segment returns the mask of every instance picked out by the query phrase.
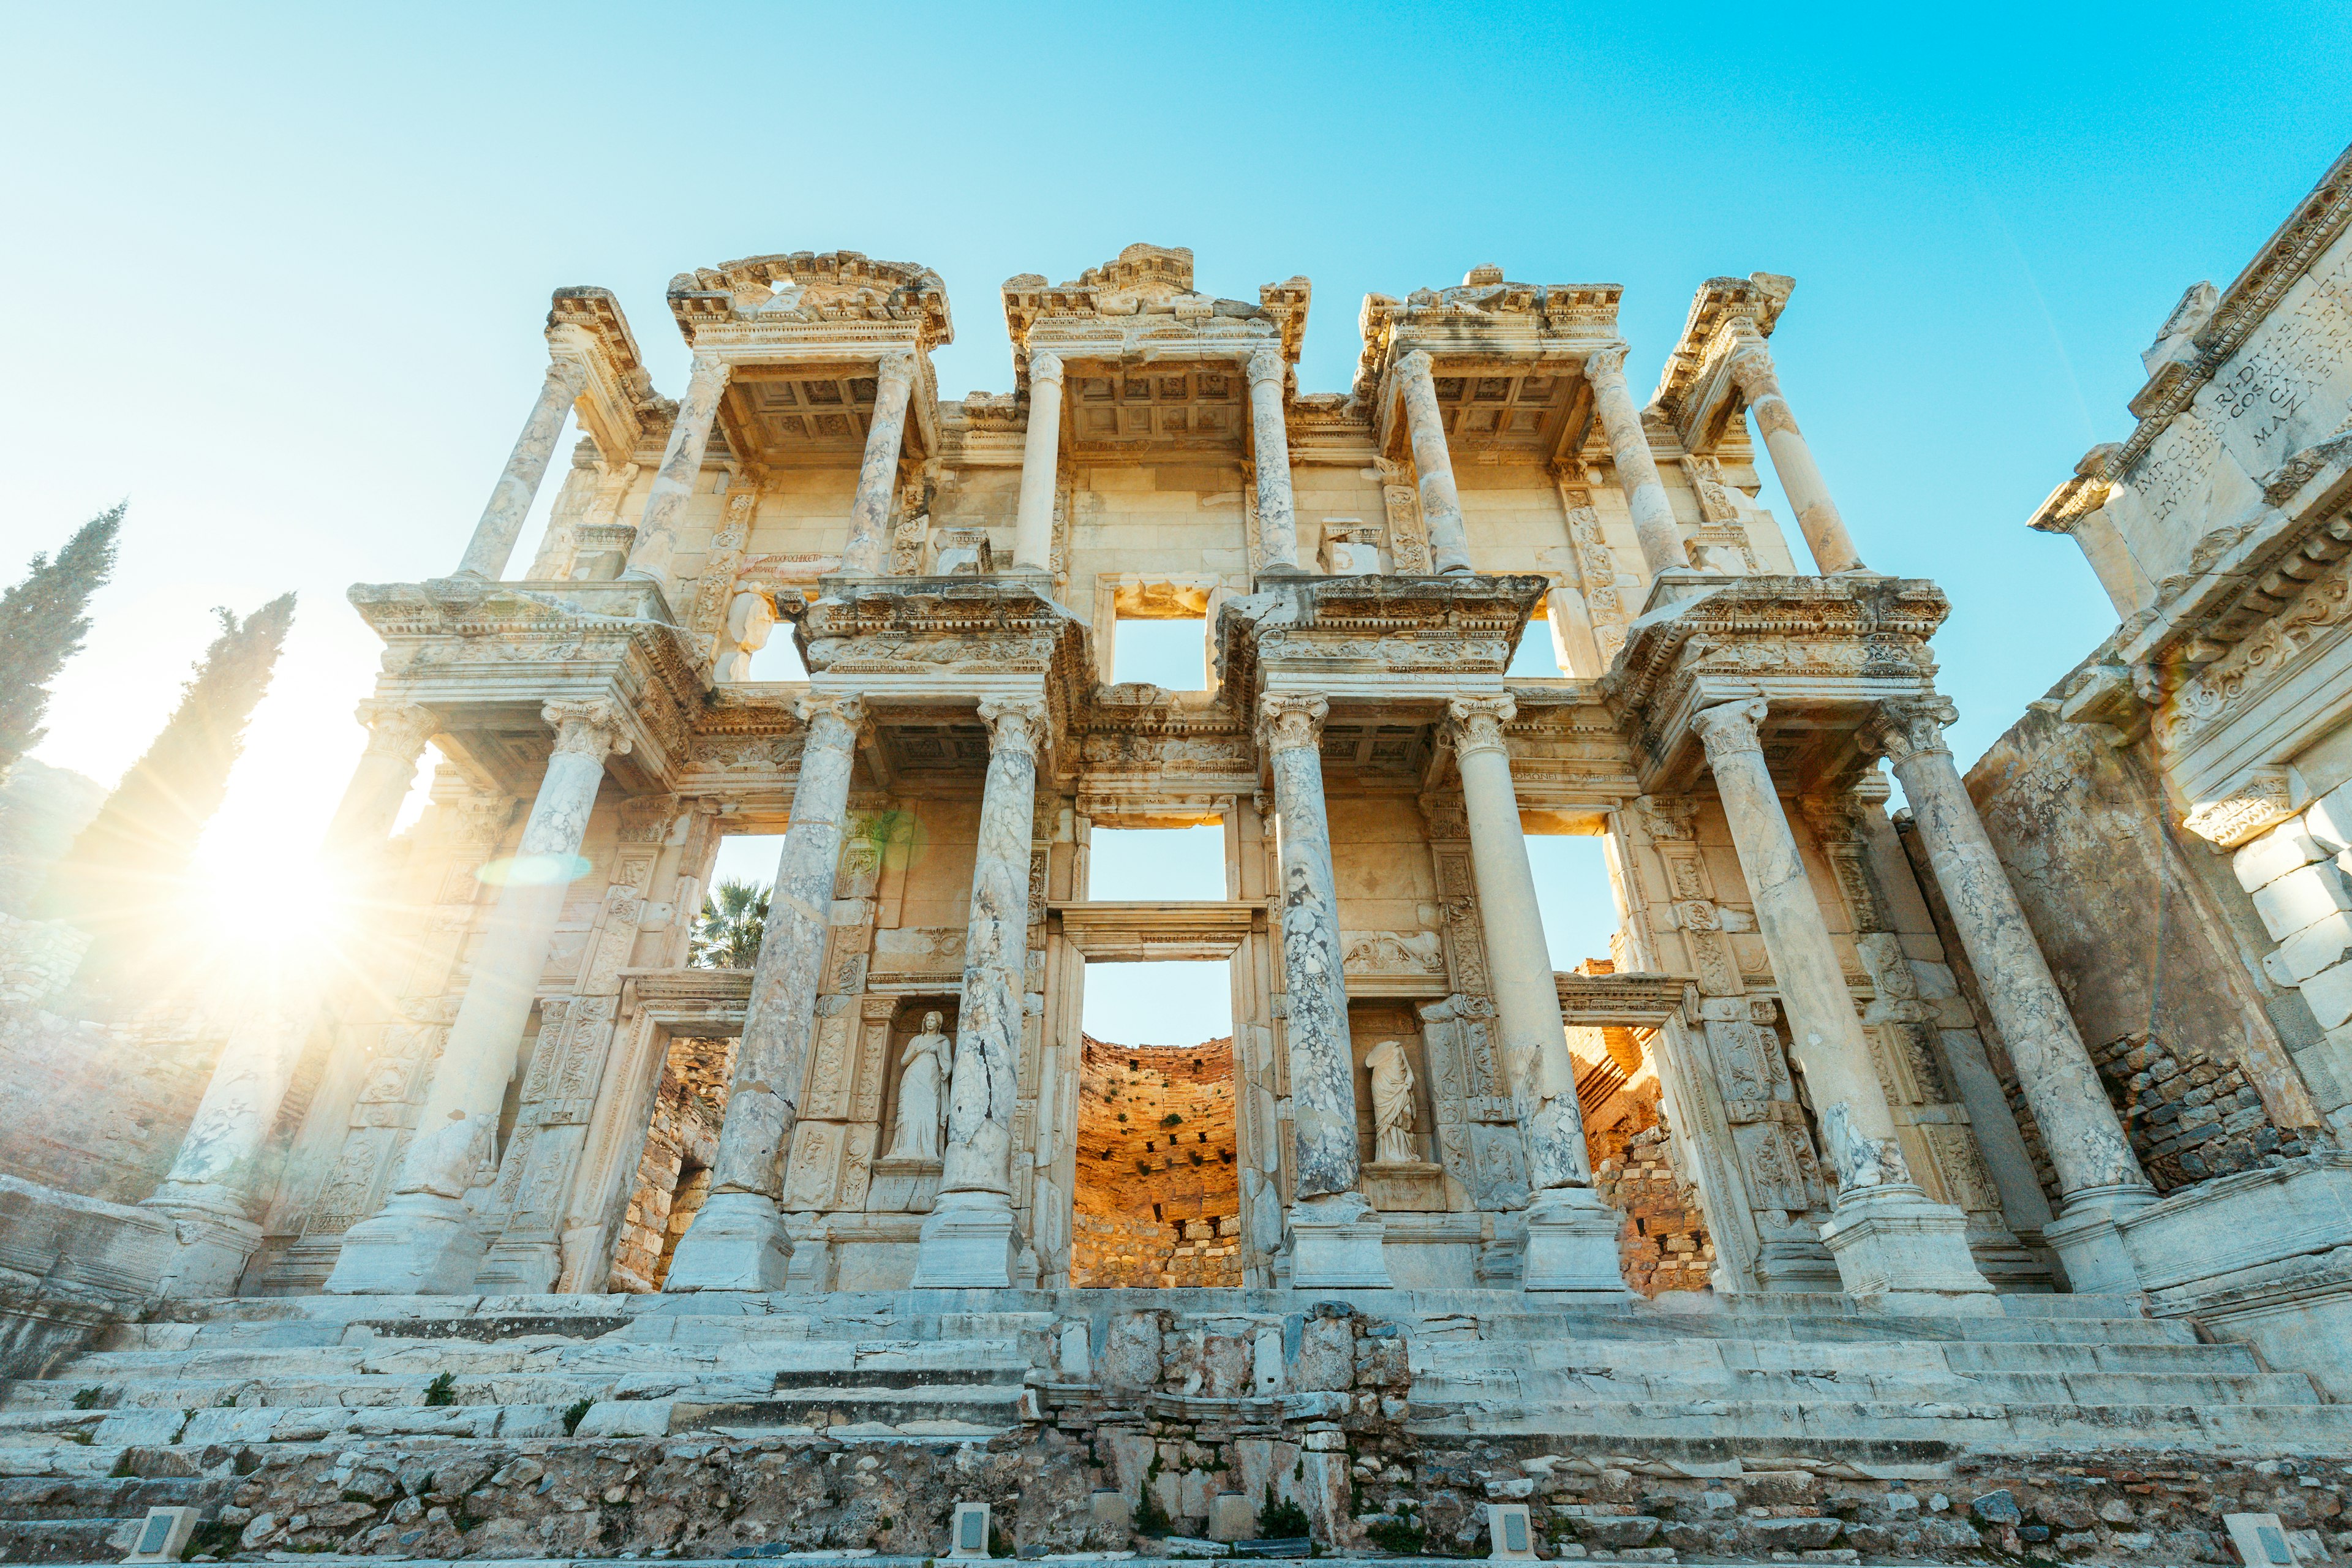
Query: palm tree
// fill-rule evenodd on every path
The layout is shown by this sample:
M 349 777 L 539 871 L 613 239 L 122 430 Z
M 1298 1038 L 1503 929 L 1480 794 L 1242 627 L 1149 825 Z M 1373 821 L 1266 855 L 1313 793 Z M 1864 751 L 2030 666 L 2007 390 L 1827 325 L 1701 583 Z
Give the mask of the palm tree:
M 707 899 L 690 936 L 690 963 L 693 966 L 718 969 L 751 969 L 755 967 L 770 902 L 770 888 L 763 884 L 731 879 L 719 882 Z

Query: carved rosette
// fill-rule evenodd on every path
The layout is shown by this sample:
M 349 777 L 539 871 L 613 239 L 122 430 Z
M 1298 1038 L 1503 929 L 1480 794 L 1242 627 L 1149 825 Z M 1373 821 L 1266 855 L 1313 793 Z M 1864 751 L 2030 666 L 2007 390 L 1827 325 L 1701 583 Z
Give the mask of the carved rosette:
M 1319 748 L 1322 727 L 1328 712 L 1328 700 L 1317 693 L 1269 693 L 1260 699 L 1260 742 L 1268 752 Z
M 557 731 L 552 750 L 556 755 L 581 755 L 601 760 L 607 755 L 627 753 L 632 742 L 621 733 L 622 717 L 616 705 L 605 699 L 581 700 L 558 700 L 546 703 L 542 710 L 542 720 Z
M 1458 756 L 1486 751 L 1508 753 L 1503 728 L 1516 717 L 1516 704 L 1508 696 L 1490 698 L 1453 698 L 1448 702 L 1448 737 Z

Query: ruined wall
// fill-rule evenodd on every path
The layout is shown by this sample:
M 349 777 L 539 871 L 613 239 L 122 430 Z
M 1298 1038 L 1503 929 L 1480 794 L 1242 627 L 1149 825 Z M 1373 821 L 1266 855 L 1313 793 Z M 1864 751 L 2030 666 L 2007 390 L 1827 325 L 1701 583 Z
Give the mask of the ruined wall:
M 61 1016 L 27 1005 L 0 1005 L 0 1080 L 10 1089 L 10 1113 L 0 1121 L 0 1173 L 63 1191 L 121 1203 L 146 1198 L 168 1172 L 226 1037 L 216 1030 L 134 1023 L 109 1024 Z
M 1239 1192 L 1235 1156 L 1233 1043 L 1229 1037 L 1192 1047 L 1127 1047 L 1082 1037 L 1071 1284 L 1080 1287 L 1239 1286 Z
M 1707 1288 L 1715 1255 L 1696 1187 L 1673 1167 L 1658 1078 L 1647 1071 L 1614 1093 L 1585 1118 L 1587 1142 L 1598 1193 L 1626 1218 L 1620 1236 L 1620 1256 L 1627 1285 L 1643 1296 Z
M 636 1293 L 658 1291 L 674 1251 L 708 1192 L 737 1043 L 736 1039 L 672 1039 L 664 1063 L 653 1117 L 614 1260 L 610 1289 Z

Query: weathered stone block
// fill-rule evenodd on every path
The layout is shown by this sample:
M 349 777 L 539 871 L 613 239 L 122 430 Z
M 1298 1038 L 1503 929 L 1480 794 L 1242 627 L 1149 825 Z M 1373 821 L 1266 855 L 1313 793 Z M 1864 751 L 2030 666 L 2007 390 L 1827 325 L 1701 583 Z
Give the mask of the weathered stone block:
M 2298 986 L 2314 974 L 2352 958 L 2352 911 L 2329 914 L 2284 941 L 2277 951 L 2263 959 L 2264 967 L 2279 984 Z
M 2344 874 L 2332 860 L 2324 860 L 2283 875 L 2255 890 L 2252 898 L 2258 914 L 2274 941 L 2283 941 L 2326 916 L 2352 909 L 2352 889 Z
M 2296 823 L 2290 823 L 2262 836 L 2236 850 L 2231 857 L 2232 868 L 2242 887 L 2250 893 L 2279 877 L 2310 864 L 2328 858 L 2333 852 Z

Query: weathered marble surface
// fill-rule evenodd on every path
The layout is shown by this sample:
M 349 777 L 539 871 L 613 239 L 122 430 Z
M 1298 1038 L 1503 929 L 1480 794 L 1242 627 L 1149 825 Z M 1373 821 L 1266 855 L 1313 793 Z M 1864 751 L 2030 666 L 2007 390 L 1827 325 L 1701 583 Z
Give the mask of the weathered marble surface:
M 572 359 L 558 359 L 550 364 L 541 388 L 457 570 L 462 574 L 495 580 L 502 577 L 573 403 L 588 386 L 588 367 Z
M 1817 570 L 1824 575 L 1864 568 L 1821 472 L 1780 390 L 1771 355 L 1759 338 L 1733 356 L 1728 367 L 1763 435 L 1777 475 L 1814 557 Z
M 1276 573 L 1297 570 L 1297 521 L 1288 441 L 1284 421 L 1283 400 L 1286 366 L 1279 352 L 1268 347 L 1251 353 L 1244 363 L 1249 386 L 1256 487 L 1257 521 L 1263 569 Z
M 685 393 L 679 401 L 666 449 L 641 516 L 625 574 L 668 585 L 670 563 L 685 513 L 696 485 L 730 370 L 728 362 L 711 355 L 697 353 Z
M 878 364 L 876 399 L 851 510 L 849 536 L 843 552 L 841 570 L 845 576 L 870 576 L 881 574 L 889 542 L 889 524 L 909 399 L 918 369 L 912 353 L 885 355 Z
M 1051 567 L 1053 519 L 1059 459 L 1059 436 L 1064 390 L 1064 365 L 1059 356 L 1042 352 L 1031 353 L 1028 364 L 1030 400 L 1017 500 L 1014 564 L 1020 570 L 1047 570 Z
M 1437 401 L 1429 353 L 1415 351 L 1398 361 L 1397 372 L 1418 480 L 1423 518 L 1433 556 L 1433 570 L 1440 574 L 1465 574 L 1473 569 L 1441 408 Z
M 1623 366 L 1629 345 L 1616 344 L 1588 356 L 1584 369 L 1610 448 L 1618 480 L 1631 511 L 1645 565 L 1653 575 L 1671 568 L 1687 568 L 1691 563 L 1642 425 L 1640 411 L 1628 386 Z

